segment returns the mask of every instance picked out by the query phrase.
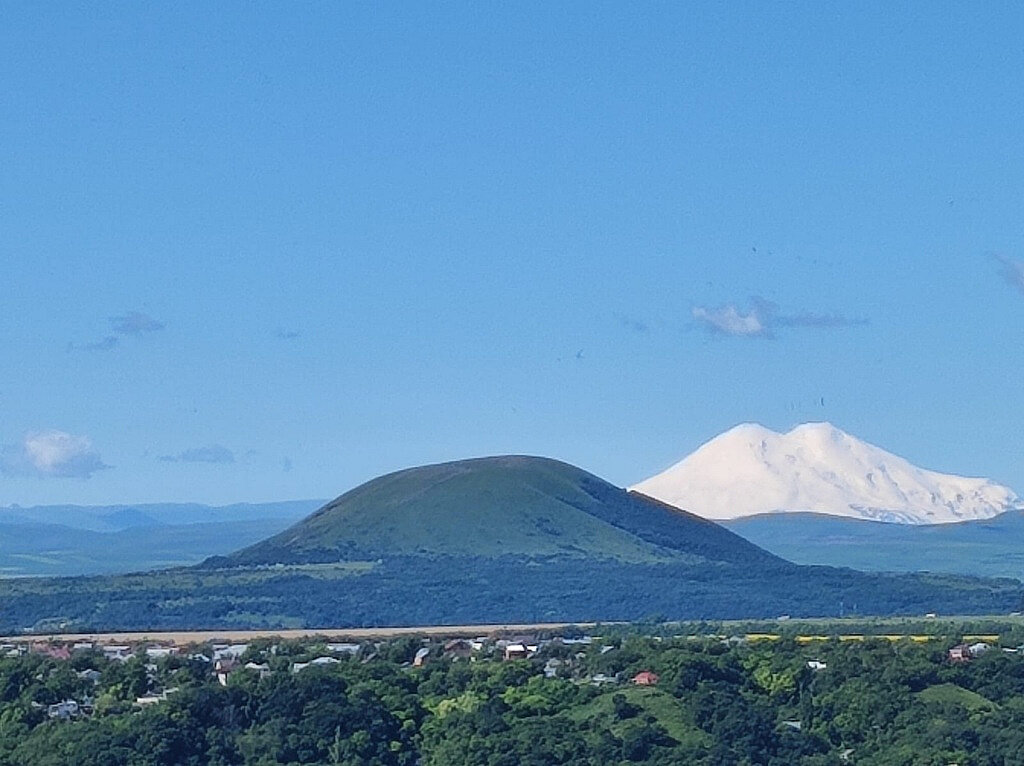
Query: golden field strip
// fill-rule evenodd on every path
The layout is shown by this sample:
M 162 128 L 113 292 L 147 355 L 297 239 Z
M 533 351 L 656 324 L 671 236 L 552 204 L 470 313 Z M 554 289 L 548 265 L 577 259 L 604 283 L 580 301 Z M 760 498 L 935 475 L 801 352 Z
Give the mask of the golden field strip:
M 196 631 L 52 634 L 30 634 L 0 637 L 0 642 L 15 644 L 20 643 L 53 642 L 65 643 L 88 642 L 99 644 L 136 643 L 145 642 L 183 646 L 217 641 L 240 642 L 274 638 L 284 640 L 319 638 L 334 640 L 343 639 L 360 640 L 387 639 L 410 635 L 453 638 L 545 632 L 556 632 L 569 628 L 590 629 L 602 626 L 609 627 L 623 623 L 536 623 L 439 626 L 320 629 L 260 630 L 222 630 Z M 878 634 L 812 634 L 744 633 L 731 636 L 707 634 L 687 635 L 691 639 L 712 638 L 724 639 L 739 638 L 748 642 L 775 641 L 785 638 L 804 644 L 837 640 L 844 642 L 856 642 L 870 640 L 905 641 L 920 643 L 947 639 L 947 635 L 898 633 Z M 994 643 L 1000 638 L 997 634 L 970 634 L 956 637 L 966 642 L 979 641 Z
M 215 630 L 205 631 L 97 633 L 64 634 L 60 633 L 23 635 L 0 637 L 0 642 L 17 643 L 46 641 L 61 642 L 92 642 L 96 643 L 141 642 L 168 643 L 180 645 L 195 644 L 221 640 L 239 642 L 270 638 L 289 640 L 320 637 L 327 639 L 387 639 L 410 635 L 469 637 L 494 634 L 556 631 L 571 628 L 595 628 L 599 623 L 531 623 L 527 624 L 508 624 L 441 626 L 317 629 L 261 630 Z M 614 623 L 600 623 L 607 626 Z

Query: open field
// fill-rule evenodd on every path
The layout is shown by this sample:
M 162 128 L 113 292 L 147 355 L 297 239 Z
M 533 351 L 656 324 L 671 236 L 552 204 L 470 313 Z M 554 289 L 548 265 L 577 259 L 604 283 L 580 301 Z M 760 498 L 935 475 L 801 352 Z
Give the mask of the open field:
M 50 640 L 64 642 L 89 641 L 100 643 L 133 642 L 148 641 L 181 645 L 219 640 L 235 642 L 248 641 L 264 638 L 297 639 L 316 637 L 335 639 L 386 639 L 409 635 L 420 635 L 462 637 L 472 637 L 497 633 L 522 633 L 563 630 L 570 627 L 586 628 L 619 623 L 523 623 L 509 624 L 408 627 L 276 630 L 234 630 L 90 633 L 64 634 L 60 633 L 23 635 L 0 637 L 0 641 L 8 643 L 20 643 Z
M 966 641 L 997 641 L 999 629 L 1024 627 L 1024 616 L 1016 615 L 952 616 L 937 618 L 819 618 L 777 621 L 724 621 L 713 623 L 713 632 L 708 632 L 709 623 L 695 622 L 663 623 L 661 633 L 710 638 L 740 637 L 750 642 L 790 639 L 802 644 L 837 640 L 846 642 L 876 639 L 894 642 L 905 640 L 921 643 L 956 635 Z M 153 642 L 183 645 L 217 641 L 242 642 L 268 638 L 291 640 L 318 637 L 334 640 L 390 639 L 407 635 L 458 637 L 474 637 L 483 635 L 549 632 L 559 632 L 571 628 L 591 630 L 601 628 L 617 633 L 638 624 L 620 621 L 538 622 L 351 628 L 239 630 L 157 631 L 64 633 L 56 632 L 29 633 L 0 637 L 0 641 L 7 643 L 28 643 L 37 641 L 115 643 Z M 970 625 L 971 633 L 956 629 Z

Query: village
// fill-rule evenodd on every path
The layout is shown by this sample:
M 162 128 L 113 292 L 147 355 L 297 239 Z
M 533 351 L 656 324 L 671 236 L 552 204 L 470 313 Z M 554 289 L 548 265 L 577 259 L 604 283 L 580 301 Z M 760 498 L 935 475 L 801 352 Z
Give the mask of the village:
M 227 686 L 235 676 L 248 676 L 260 680 L 276 672 L 299 673 L 308 668 L 333 665 L 348 660 L 369 663 L 381 656 L 381 652 L 396 640 L 362 641 L 295 640 L 276 642 L 269 639 L 243 643 L 207 642 L 201 644 L 143 640 L 120 643 L 86 640 L 62 641 L 58 640 L 18 640 L 0 644 L 0 657 L 18 657 L 30 654 L 81 664 L 88 658 L 101 658 L 106 664 L 136 661 L 145 668 L 147 691 L 135 697 L 135 705 L 140 708 L 164 702 L 179 689 L 161 682 L 184 664 L 201 664 L 220 686 Z M 404 641 L 421 643 L 403 665 L 410 668 L 419 668 L 433 661 L 499 661 L 532 660 L 544 652 L 557 655 L 547 657 L 542 667 L 545 678 L 571 677 L 575 664 L 596 641 L 592 636 L 557 636 L 518 635 L 510 637 L 490 635 L 472 638 L 454 637 L 407 637 Z M 50 719 L 66 720 L 92 715 L 95 699 L 85 693 L 79 699 L 67 699 L 46 706 Z M 597 672 L 582 680 L 596 686 L 613 685 L 630 681 L 637 685 L 656 685 L 659 677 L 651 671 L 641 671 L 629 679 Z M 104 673 L 92 666 L 76 671 L 79 679 L 98 686 Z M 614 644 L 598 644 L 597 652 L 606 653 L 614 650 Z
M 408 655 L 399 664 L 411 670 L 439 662 L 500 662 L 531 661 L 546 679 L 559 678 L 606 689 L 622 685 L 657 686 L 660 676 L 648 668 L 632 672 L 586 672 L 588 655 L 605 656 L 619 648 L 623 638 L 594 636 L 578 631 L 559 634 L 549 632 L 505 635 L 497 631 L 475 637 L 407 634 L 399 638 L 351 640 L 331 640 L 323 636 L 281 640 L 270 636 L 244 642 L 206 641 L 201 643 L 138 639 L 119 642 L 104 640 L 19 639 L 0 642 L 0 659 L 33 655 L 73 663 L 78 678 L 87 686 L 98 687 L 105 673 L 96 667 L 134 662 L 145 670 L 144 692 L 133 697 L 136 709 L 159 704 L 180 690 L 172 682 L 176 671 L 184 667 L 203 668 L 201 672 L 225 687 L 242 679 L 259 681 L 275 673 L 300 673 L 308 668 L 329 666 L 348 661 L 367 664 L 379 659 L 395 660 L 396 653 Z M 48 718 L 65 721 L 92 715 L 95 705 L 95 696 L 88 693 L 45 705 Z M 954 644 L 944 655 L 950 664 L 968 663 L 995 648 L 998 636 L 966 636 L 973 641 Z M 858 642 L 875 639 L 894 643 L 900 640 L 918 644 L 941 639 L 936 636 L 875 635 L 793 636 L 795 644 L 805 646 L 825 641 Z M 728 647 L 781 640 L 778 634 L 749 634 L 726 636 L 677 636 L 673 638 L 687 641 L 714 640 Z M 826 670 L 829 664 L 813 657 L 806 660 L 806 668 L 814 674 Z M 1000 647 L 1004 654 L 1022 654 L 1023 647 Z M 665 638 L 654 636 L 648 639 L 659 644 Z

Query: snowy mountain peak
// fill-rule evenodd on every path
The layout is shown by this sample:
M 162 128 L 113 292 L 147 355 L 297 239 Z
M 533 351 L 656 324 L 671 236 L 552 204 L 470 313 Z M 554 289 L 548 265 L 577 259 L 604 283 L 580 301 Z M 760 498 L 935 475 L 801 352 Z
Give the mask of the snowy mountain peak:
M 947 523 L 992 517 L 1023 502 L 1012 490 L 984 479 L 943 474 L 919 468 L 902 458 L 856 438 L 827 422 L 804 423 L 782 434 L 755 423 L 744 423 L 724 432 L 669 469 L 638 484 L 631 489 L 710 519 L 729 519 L 762 513 L 809 511 L 874 520 L 918 524 Z

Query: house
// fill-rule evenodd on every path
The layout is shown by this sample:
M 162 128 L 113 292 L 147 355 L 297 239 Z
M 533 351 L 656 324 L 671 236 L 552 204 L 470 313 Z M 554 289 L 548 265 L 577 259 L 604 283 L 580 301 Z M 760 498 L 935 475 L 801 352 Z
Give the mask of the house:
M 657 684 L 659 680 L 659 676 L 651 671 L 641 671 L 634 676 L 632 680 L 632 684 L 643 686 L 652 686 Z
M 123 661 L 129 659 L 132 655 L 131 647 L 127 645 L 106 645 L 101 648 L 105 658 L 112 661 Z
M 529 656 L 529 651 L 526 645 L 522 643 L 508 643 L 504 649 L 504 659 L 507 661 L 519 659 L 525 659 Z
M 174 694 L 180 690 L 176 687 L 157 693 L 156 692 L 136 698 L 136 705 L 141 706 L 146 706 L 160 703 L 167 700 L 169 695 Z
M 219 659 L 214 662 L 214 667 L 213 672 L 221 686 L 227 686 L 228 677 L 236 670 L 237 662 L 233 659 L 227 658 L 225 659 Z
M 599 686 L 618 683 L 618 678 L 615 676 L 609 676 L 603 673 L 597 673 L 590 677 L 591 684 L 595 686 Z
M 413 667 L 422 667 L 426 662 L 430 653 L 430 647 L 422 647 L 415 654 L 413 662 Z
M 469 659 L 473 653 L 473 649 L 469 641 L 462 639 L 452 639 L 445 643 L 443 649 L 444 655 L 452 659 Z
M 977 642 L 967 647 L 969 653 L 972 658 L 980 656 L 992 648 L 989 644 L 982 642 Z
M 213 644 L 213 660 L 230 658 L 235 659 L 241 658 L 248 648 L 248 644 Z
M 271 674 L 270 666 L 266 663 L 260 664 L 250 661 L 244 665 L 244 669 L 248 671 L 256 672 L 261 680 Z
M 302 663 L 294 663 L 291 669 L 293 673 L 297 673 L 306 668 L 312 666 L 320 666 L 341 663 L 336 657 L 320 656 L 308 662 Z
M 55 659 L 62 660 L 66 660 L 70 659 L 71 653 L 69 648 L 64 645 L 60 645 L 41 643 L 32 644 L 31 650 L 33 653 L 43 655 Z
M 827 663 L 821 661 L 815 660 L 811 660 L 806 663 L 808 668 L 816 672 L 827 669 Z
M 968 646 L 964 644 L 958 644 L 950 649 L 948 652 L 948 659 L 952 662 L 968 662 L 971 658 L 970 652 Z
M 178 654 L 178 648 L 171 646 L 155 646 L 151 647 L 147 647 L 145 651 L 148 658 L 153 659 L 165 658 L 174 655 Z
M 337 658 L 325 656 L 321 656 L 314 659 L 308 664 L 318 666 L 336 664 L 340 662 Z
M 336 654 L 345 654 L 355 656 L 359 651 L 362 645 L 356 643 L 343 642 L 345 643 L 328 643 L 326 646 L 327 650 Z
M 52 719 L 67 720 L 77 717 L 81 714 L 80 708 L 78 702 L 74 700 L 65 700 L 59 703 L 48 705 L 48 717 Z
M 592 642 L 592 638 L 589 636 L 584 636 L 577 638 L 562 638 L 561 641 L 564 645 L 570 646 L 574 645 L 589 646 Z

